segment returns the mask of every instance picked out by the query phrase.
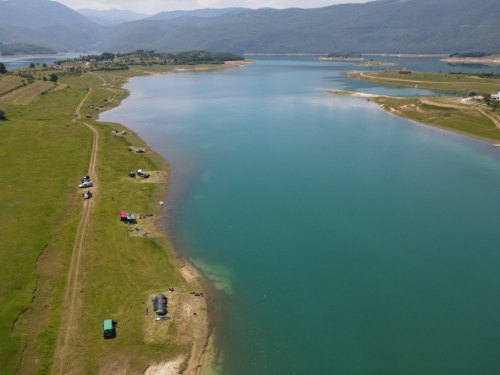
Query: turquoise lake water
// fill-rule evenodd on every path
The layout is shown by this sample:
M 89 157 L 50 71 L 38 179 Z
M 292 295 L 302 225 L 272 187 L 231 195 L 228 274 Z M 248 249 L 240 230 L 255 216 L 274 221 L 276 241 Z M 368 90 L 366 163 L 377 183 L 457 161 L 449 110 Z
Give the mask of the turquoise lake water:
M 401 119 L 362 99 L 331 95 L 324 88 L 404 95 L 429 94 L 421 90 L 388 88 L 346 79 L 345 72 L 359 68 L 349 64 L 315 61 L 309 58 L 260 58 L 257 64 L 236 69 L 208 72 L 190 72 L 132 79 L 126 86 L 132 93 L 120 107 L 100 115 L 102 120 L 119 122 L 138 132 L 143 139 L 170 162 L 173 170 L 168 210 L 165 219 L 179 249 L 209 276 L 219 291 L 213 298 L 213 311 L 216 315 L 217 346 L 221 349 L 221 374 L 338 374 L 345 375 L 498 374 L 500 370 L 500 219 L 500 150 L 489 144 Z

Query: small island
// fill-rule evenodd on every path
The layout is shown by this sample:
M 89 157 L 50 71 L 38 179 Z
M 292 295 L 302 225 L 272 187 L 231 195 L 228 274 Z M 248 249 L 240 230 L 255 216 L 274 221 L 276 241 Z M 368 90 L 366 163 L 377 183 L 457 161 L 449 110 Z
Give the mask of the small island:
M 318 60 L 329 61 L 363 61 L 364 59 L 360 54 L 346 53 L 331 53 L 326 55 L 318 57 Z

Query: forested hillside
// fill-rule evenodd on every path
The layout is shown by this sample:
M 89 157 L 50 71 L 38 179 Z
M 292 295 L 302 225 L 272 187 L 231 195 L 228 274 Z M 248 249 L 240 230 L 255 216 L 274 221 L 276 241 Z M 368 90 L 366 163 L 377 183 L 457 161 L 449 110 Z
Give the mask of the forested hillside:
M 497 0 L 482 0 L 478 2 L 467 0 L 379 0 L 366 3 L 335 5 L 317 9 L 269 9 L 229 11 L 218 16 L 193 16 L 197 12 L 166 12 L 155 16 L 156 20 L 149 19 L 123 23 L 111 28 L 106 28 L 60 4 L 51 1 L 18 0 L 14 1 L 0 1 L 0 43 L 25 43 L 36 44 L 60 50 L 76 50 L 80 49 L 121 52 L 125 52 L 143 48 L 166 52 L 190 50 L 204 50 L 239 53 L 445 53 L 500 50 L 500 29 L 497 24 L 500 17 L 500 7 Z M 28 3 L 31 11 L 22 14 Z M 9 7 L 9 16 L 5 15 L 6 3 Z M 21 10 L 14 11 L 17 3 Z

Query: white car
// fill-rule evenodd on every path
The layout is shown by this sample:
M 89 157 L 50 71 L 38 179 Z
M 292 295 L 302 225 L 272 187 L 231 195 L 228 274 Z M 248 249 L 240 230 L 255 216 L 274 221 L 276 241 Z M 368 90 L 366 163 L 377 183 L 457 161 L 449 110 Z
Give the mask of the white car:
M 84 181 L 83 183 L 79 185 L 79 188 L 86 188 L 93 187 L 93 185 L 92 181 Z

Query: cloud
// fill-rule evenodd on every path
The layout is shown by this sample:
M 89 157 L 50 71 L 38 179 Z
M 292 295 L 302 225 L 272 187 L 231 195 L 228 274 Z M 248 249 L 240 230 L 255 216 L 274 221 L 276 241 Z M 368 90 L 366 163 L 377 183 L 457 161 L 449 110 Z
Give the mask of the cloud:
M 268 7 L 282 9 L 295 7 L 298 8 L 318 8 L 336 4 L 351 3 L 362 3 L 370 0 L 308 0 L 305 6 L 304 0 L 143 0 L 139 1 L 135 0 L 115 0 L 111 1 L 99 0 L 59 0 L 59 2 L 73 9 L 79 9 L 86 8 L 102 10 L 114 9 L 129 10 L 139 13 L 155 14 L 162 11 L 183 10 L 190 10 L 206 8 L 217 8 L 240 7 L 257 9 L 258 8 Z

